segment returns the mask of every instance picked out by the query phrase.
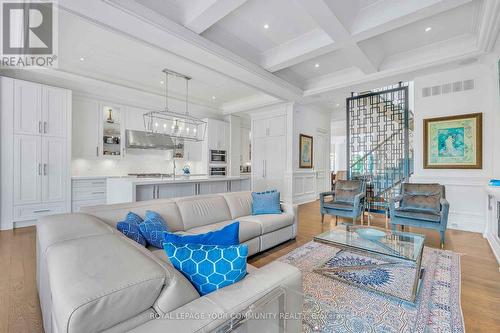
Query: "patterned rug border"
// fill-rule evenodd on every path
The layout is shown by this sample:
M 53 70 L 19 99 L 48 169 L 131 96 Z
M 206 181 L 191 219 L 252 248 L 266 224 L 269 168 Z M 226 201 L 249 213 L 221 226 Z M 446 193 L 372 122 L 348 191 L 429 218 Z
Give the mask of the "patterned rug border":
M 461 298 L 462 291 L 461 270 L 461 254 L 450 250 L 443 250 L 425 246 L 424 251 L 424 258 L 427 257 L 427 265 L 422 278 L 417 296 L 418 302 L 413 305 L 414 311 L 406 310 L 406 316 L 411 319 L 410 326 L 416 332 L 465 332 L 465 326 Z M 307 274 L 312 271 L 303 271 L 307 265 L 301 264 L 301 260 L 311 254 L 319 246 L 325 246 L 338 250 L 342 249 L 332 246 L 310 241 L 282 256 L 276 260 L 289 263 L 297 267 Z M 345 311 L 348 306 L 337 307 L 331 304 L 331 309 L 340 316 L 351 313 Z M 404 301 L 385 296 L 379 294 L 388 302 L 392 302 L 394 306 L 400 306 Z M 316 297 L 305 290 L 305 296 L 314 301 L 323 302 L 320 298 Z M 352 288 L 363 289 L 345 282 L 338 282 Z M 440 288 L 449 280 L 448 290 Z M 450 275 L 445 276 L 445 281 L 438 278 L 443 277 L 443 272 Z M 444 317 L 445 311 L 448 306 L 448 314 Z M 441 318 L 445 318 L 445 325 L 442 324 Z M 448 331 L 441 329 L 449 325 Z M 449 295 L 441 302 L 443 295 Z M 438 262 L 446 265 L 439 267 Z M 342 287 L 340 291 L 349 287 Z M 334 287 L 335 292 L 338 287 Z M 372 293 L 370 290 L 365 292 Z M 448 272 L 446 269 L 449 265 Z

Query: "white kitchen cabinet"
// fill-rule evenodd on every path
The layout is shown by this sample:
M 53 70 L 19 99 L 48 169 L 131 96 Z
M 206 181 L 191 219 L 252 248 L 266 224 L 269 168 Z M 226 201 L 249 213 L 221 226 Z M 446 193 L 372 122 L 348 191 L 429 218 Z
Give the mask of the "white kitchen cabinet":
M 250 137 L 250 129 L 243 127 L 241 129 L 241 155 L 240 164 L 243 166 L 247 165 L 251 163 L 251 159 L 250 148 L 251 148 L 250 143 L 251 138 Z
M 68 95 L 68 91 L 64 89 L 46 86 L 42 86 L 42 134 L 53 137 L 65 138 L 67 129 L 66 122 L 67 124 Z
M 284 136 L 286 131 L 286 119 L 284 115 L 280 115 L 268 118 L 258 119 L 253 121 L 253 126 L 252 131 L 255 138 L 258 138 L 274 136 Z
M 2 163 L 1 174 L 2 185 L 1 212 L 1 227 L 5 229 L 33 224 L 38 217 L 50 214 L 67 212 L 71 210 L 70 191 L 70 162 L 71 148 L 69 144 L 71 136 L 71 91 L 24 81 L 2 77 L 0 81 L 1 121 L 2 126 L 1 139 L 2 162 L 11 161 L 10 163 Z
M 199 194 L 204 195 L 202 194 L 207 194 L 224 193 L 228 192 L 228 188 L 227 181 L 213 181 L 209 182 L 202 182 L 200 183 L 200 187 Z
M 13 177 L 14 189 L 14 205 L 32 204 L 41 202 L 41 186 L 42 164 L 41 160 L 42 150 L 40 136 L 32 135 L 14 135 L 13 157 L 14 171 Z
M 73 107 L 72 128 L 72 153 L 73 159 L 77 159 L 81 158 L 86 159 L 91 159 L 99 156 L 99 144 L 98 140 L 99 136 L 99 122 L 100 118 L 98 113 L 99 107 L 99 103 L 96 101 L 85 99 L 75 98 Z
M 79 212 L 81 207 L 93 206 L 97 205 L 106 204 L 106 179 L 101 177 L 96 178 L 74 179 L 72 181 L 72 212 Z
M 14 134 L 42 134 L 42 128 L 42 85 L 26 81 L 14 80 L 14 89 L 13 93 L 14 103 L 13 118 L 14 124 Z
M 184 141 L 184 160 L 189 161 L 202 161 L 202 146 L 203 142 L 188 141 Z
M 69 169 L 68 166 L 66 152 L 66 138 L 42 137 L 42 202 L 54 202 L 65 201 L 67 194 L 67 181 Z
M 252 190 L 257 191 L 261 191 L 275 189 L 279 191 L 284 191 L 284 175 L 286 168 L 286 115 L 275 115 L 275 116 L 264 118 L 253 119 L 252 124 Z
M 141 201 L 152 200 L 156 198 L 156 185 L 138 185 L 136 188 L 136 201 Z
M 229 147 L 230 135 L 230 127 L 228 122 L 212 119 L 207 119 L 207 132 L 208 150 L 223 150 L 228 151 Z

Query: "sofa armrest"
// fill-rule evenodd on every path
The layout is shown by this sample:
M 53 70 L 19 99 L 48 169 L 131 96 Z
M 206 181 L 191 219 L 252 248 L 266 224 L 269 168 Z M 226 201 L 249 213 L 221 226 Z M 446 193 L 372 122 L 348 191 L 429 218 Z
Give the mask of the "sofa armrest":
M 440 200 L 441 210 L 441 225 L 442 225 L 444 229 L 446 229 L 448 220 L 449 210 L 449 203 L 445 198 L 441 198 Z
M 273 322 L 284 318 L 285 332 L 301 332 L 301 315 L 303 302 L 302 279 L 301 272 L 293 266 L 279 262 L 273 262 L 252 273 L 239 282 L 199 298 L 161 317 L 146 323 L 130 331 L 134 333 L 147 333 L 182 332 L 207 332 L 219 327 L 231 319 L 238 318 L 243 314 L 253 309 L 257 313 L 262 310 L 267 314 L 271 312 L 277 316 L 272 316 Z M 279 293 L 281 288 L 285 296 L 268 304 L 263 304 L 275 293 Z M 278 311 L 280 302 L 283 307 L 283 314 Z M 247 324 L 259 326 L 259 320 Z
M 281 207 L 282 211 L 286 214 L 289 214 L 293 216 L 293 229 L 294 237 L 295 237 L 297 233 L 298 223 L 298 205 L 290 204 L 281 202 Z
M 396 203 L 400 204 L 400 203 L 403 199 L 403 195 L 399 195 L 395 197 L 390 199 L 389 202 L 390 216 L 393 217 L 395 212 L 396 207 Z

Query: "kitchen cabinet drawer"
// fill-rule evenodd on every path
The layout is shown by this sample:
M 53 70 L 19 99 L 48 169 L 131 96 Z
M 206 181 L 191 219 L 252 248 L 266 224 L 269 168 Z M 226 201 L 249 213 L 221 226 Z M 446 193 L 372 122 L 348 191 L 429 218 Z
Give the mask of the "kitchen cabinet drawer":
M 106 183 L 106 179 L 104 178 L 100 178 L 96 179 L 89 179 L 73 180 L 72 182 L 72 186 L 73 188 L 90 187 L 104 187 L 105 189 Z
M 14 206 L 14 210 L 13 215 L 15 221 L 36 219 L 43 216 L 55 214 L 67 213 L 66 202 L 61 202 L 59 203 L 42 204 L 28 205 Z
M 106 204 L 106 201 L 101 199 L 97 199 L 99 200 L 89 200 L 73 201 L 72 206 L 72 212 L 79 212 L 82 207 L 84 207 L 100 205 Z
M 104 186 L 96 186 L 94 187 L 76 187 L 72 189 L 72 201 L 85 200 L 105 200 L 106 196 L 106 187 Z

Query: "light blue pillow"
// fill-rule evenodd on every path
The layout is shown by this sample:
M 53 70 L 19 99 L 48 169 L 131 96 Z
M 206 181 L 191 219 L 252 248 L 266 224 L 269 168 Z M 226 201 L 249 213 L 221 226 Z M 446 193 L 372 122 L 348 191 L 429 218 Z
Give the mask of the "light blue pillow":
M 162 217 L 157 213 L 153 211 L 146 211 L 144 222 L 139 225 L 139 230 L 146 240 L 148 244 L 158 248 L 162 248 L 163 240 L 163 236 L 164 232 L 169 232 L 166 224 Z
M 146 240 L 139 230 L 139 225 L 143 222 L 142 218 L 133 212 L 129 212 L 126 217 L 124 221 L 117 222 L 116 228 L 126 236 L 131 239 L 135 241 L 143 246 L 146 246 Z
M 181 235 L 168 232 L 164 233 L 164 242 L 169 243 L 174 243 L 178 245 L 187 244 L 215 245 L 227 246 L 232 245 L 239 245 L 239 221 L 230 224 L 219 230 L 211 231 L 207 233 L 203 234 L 191 235 Z
M 233 246 L 218 246 L 195 244 L 185 244 L 163 243 L 164 249 L 174 267 L 182 273 L 193 285 L 202 296 L 237 282 L 244 278 L 246 274 L 246 262 L 248 254 L 248 246 L 245 244 Z
M 269 214 L 282 214 L 280 203 L 280 193 L 276 190 L 270 190 L 272 191 L 258 192 L 252 192 L 252 215 Z

